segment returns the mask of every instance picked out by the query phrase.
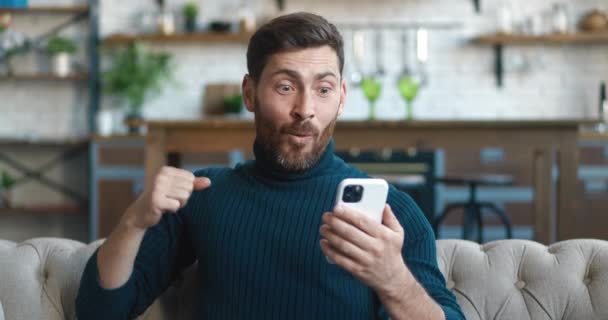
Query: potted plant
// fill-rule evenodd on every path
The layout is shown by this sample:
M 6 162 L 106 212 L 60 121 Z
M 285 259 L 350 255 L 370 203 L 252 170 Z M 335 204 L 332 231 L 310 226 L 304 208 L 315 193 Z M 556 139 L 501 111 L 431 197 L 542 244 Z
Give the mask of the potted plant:
M 15 180 L 5 171 L 3 171 L 0 175 L 0 203 L 6 208 L 10 208 L 11 206 L 11 191 L 10 189 L 14 186 L 15 182 Z
M 46 50 L 51 55 L 52 59 L 52 72 L 58 76 L 64 77 L 70 74 L 71 68 L 70 59 L 71 55 L 75 52 L 77 48 L 76 43 L 72 40 L 68 38 L 59 36 L 54 36 L 48 40 Z
M 234 94 L 232 95 L 224 96 L 223 101 L 224 113 L 228 115 L 237 115 L 241 113 L 243 109 L 243 102 L 242 95 L 240 94 Z
M 164 53 L 160 53 L 146 52 L 140 44 L 135 43 L 112 53 L 112 66 L 107 70 L 102 73 L 102 87 L 104 92 L 121 100 L 121 105 L 126 104 L 127 110 L 126 117 L 126 121 L 131 133 L 136 133 L 139 129 L 139 124 L 143 118 L 142 113 L 142 109 L 145 101 L 148 96 L 153 93 L 159 93 L 162 88 L 163 82 L 170 79 L 172 71 L 171 64 L 171 55 Z
M 185 24 L 184 27 L 187 32 L 195 32 L 196 30 L 196 25 L 199 9 L 198 5 L 194 2 L 190 1 L 190 2 L 186 3 L 183 8 L 183 13 L 185 20 L 184 19 Z

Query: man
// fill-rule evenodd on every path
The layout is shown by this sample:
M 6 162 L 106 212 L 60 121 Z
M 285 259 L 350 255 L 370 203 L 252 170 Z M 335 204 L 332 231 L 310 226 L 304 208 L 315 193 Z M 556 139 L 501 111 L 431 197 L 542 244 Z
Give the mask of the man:
M 197 314 L 200 319 L 385 319 L 464 319 L 437 266 L 435 240 L 429 225 L 411 198 L 391 186 L 381 225 L 347 208 L 333 208 L 336 189 L 341 180 L 348 177 L 368 177 L 334 156 L 332 136 L 337 118 L 343 111 L 347 88 L 342 75 L 344 59 L 342 38 L 334 26 L 321 17 L 305 12 L 278 17 L 260 28 L 251 38 L 247 52 L 248 72 L 243 81 L 242 87 L 246 108 L 255 114 L 256 134 L 254 145 L 255 161 L 250 161 L 233 168 L 210 168 L 193 173 L 166 166 L 157 174 L 153 183 L 127 210 L 116 228 L 90 260 L 83 275 L 76 306 L 79 319 L 125 319 L 141 314 L 170 284 L 183 269 L 198 260 L 198 279 Z M 326 256 L 336 263 L 327 263 Z

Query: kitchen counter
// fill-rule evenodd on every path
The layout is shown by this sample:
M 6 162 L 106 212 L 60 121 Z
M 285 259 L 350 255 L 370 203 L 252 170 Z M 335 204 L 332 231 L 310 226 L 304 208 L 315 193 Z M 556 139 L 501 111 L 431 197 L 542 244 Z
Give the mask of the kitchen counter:
M 546 244 L 559 240 L 569 239 L 576 236 L 576 217 L 574 195 L 577 178 L 578 156 L 577 146 L 579 126 L 591 123 L 584 121 L 541 120 L 537 121 L 518 121 L 339 121 L 334 134 L 336 149 L 346 149 L 410 148 L 429 149 L 447 146 L 466 146 L 473 141 L 490 146 L 500 145 L 532 155 L 534 202 L 533 222 L 536 240 Z M 187 152 L 219 152 L 237 149 L 249 149 L 255 136 L 255 127 L 252 121 L 218 118 L 192 121 L 146 121 L 148 129 L 146 144 L 146 180 L 151 182 L 151 177 L 165 164 L 180 166 L 180 154 Z M 555 163 L 559 169 L 560 177 L 555 184 L 552 178 L 552 168 Z

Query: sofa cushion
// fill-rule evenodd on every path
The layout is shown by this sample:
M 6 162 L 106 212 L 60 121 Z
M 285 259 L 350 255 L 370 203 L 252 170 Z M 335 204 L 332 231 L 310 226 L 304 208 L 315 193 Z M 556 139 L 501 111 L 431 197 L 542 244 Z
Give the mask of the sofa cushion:
M 439 266 L 447 281 L 448 286 L 456 296 L 468 319 L 523 319 L 608 320 L 608 242 L 600 240 L 571 240 L 557 243 L 548 247 L 535 242 L 522 240 L 503 240 L 482 245 L 462 240 L 437 240 L 437 253 Z M 74 319 L 74 303 L 84 265 L 93 252 L 103 242 L 99 241 L 87 245 L 66 239 L 40 238 L 26 241 L 21 244 L 0 240 L 0 300 L 3 304 L 5 320 L 37 319 L 42 320 Z M 196 269 L 193 265 L 140 318 L 145 320 L 178 319 L 193 319 L 196 302 Z

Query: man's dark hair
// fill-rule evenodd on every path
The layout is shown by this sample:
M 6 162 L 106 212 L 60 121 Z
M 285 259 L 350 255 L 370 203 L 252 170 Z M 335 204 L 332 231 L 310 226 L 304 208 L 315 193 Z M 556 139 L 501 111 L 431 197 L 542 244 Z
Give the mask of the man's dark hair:
M 335 26 L 322 17 L 311 13 L 299 12 L 278 17 L 263 25 L 258 29 L 250 39 L 247 51 L 247 65 L 249 74 L 256 82 L 260 79 L 262 72 L 272 54 L 293 49 L 302 49 L 319 47 L 327 45 L 334 49 L 338 58 L 340 74 L 342 74 L 344 63 L 344 47 L 342 37 Z

